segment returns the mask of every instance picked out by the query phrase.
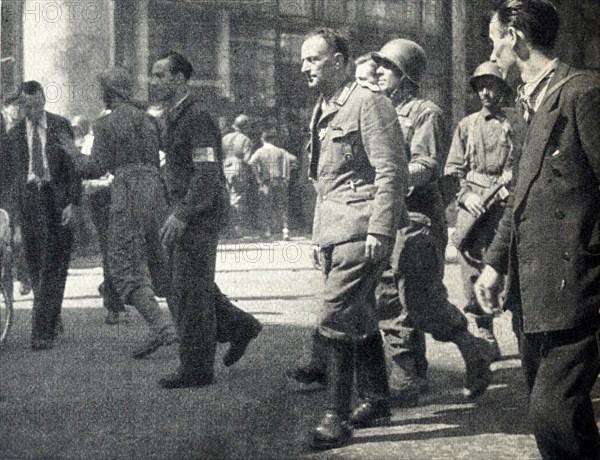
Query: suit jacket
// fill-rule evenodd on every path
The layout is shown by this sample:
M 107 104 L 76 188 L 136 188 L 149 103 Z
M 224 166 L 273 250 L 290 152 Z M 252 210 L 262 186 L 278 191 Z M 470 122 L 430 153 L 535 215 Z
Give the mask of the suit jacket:
M 311 124 L 311 141 L 309 148 L 311 153 L 310 176 L 315 181 L 318 194 L 315 211 L 313 231 L 313 240 L 322 247 L 366 238 L 367 234 L 378 234 L 395 238 L 400 220 L 407 223 L 407 212 L 404 204 L 408 183 L 407 155 L 404 150 L 403 136 L 393 106 L 385 96 L 355 83 L 349 83 L 339 93 L 325 113 L 321 113 L 322 98 L 317 104 Z
M 223 168 L 223 158 L 220 132 L 208 114 L 203 110 L 200 102 L 192 93 L 185 100 L 166 115 L 166 130 L 163 141 L 163 149 L 166 154 L 166 163 L 164 167 L 164 176 L 170 201 L 174 208 L 173 215 L 188 224 L 182 239 L 215 239 L 223 226 L 229 200 Z
M 81 181 L 75 170 L 73 161 L 63 148 L 60 141 L 60 135 L 66 135 L 73 138 L 73 133 L 69 121 L 61 116 L 46 112 L 47 120 L 47 129 L 46 152 L 51 179 L 50 186 L 53 192 L 53 199 L 56 212 L 59 217 L 64 209 L 69 204 L 79 205 L 81 196 Z M 24 119 L 9 132 L 6 144 L 7 150 L 6 154 L 8 173 L 11 182 L 10 187 L 11 192 L 10 205 L 16 220 L 19 221 L 27 208 L 28 204 L 24 202 L 25 190 L 28 179 L 29 152 L 27 139 L 26 120 Z
M 527 333 L 544 332 L 597 326 L 600 300 L 600 82 L 597 75 L 590 72 L 583 73 L 561 62 L 549 84 L 545 97 L 532 120 L 523 145 L 522 155 L 517 165 L 515 190 L 508 202 L 496 236 L 484 260 L 498 270 L 509 275 L 508 305 L 520 305 L 523 322 L 523 330 Z

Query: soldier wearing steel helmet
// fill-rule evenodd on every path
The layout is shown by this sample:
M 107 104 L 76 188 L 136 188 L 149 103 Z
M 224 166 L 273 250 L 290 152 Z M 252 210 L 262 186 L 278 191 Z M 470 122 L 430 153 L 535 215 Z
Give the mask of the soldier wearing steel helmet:
M 419 330 L 429 333 L 437 340 L 456 343 L 466 363 L 464 395 L 470 399 L 484 392 L 491 380 L 489 347 L 484 340 L 476 338 L 468 331 L 466 318 L 448 299 L 448 293 L 443 283 L 444 255 L 447 239 L 447 230 L 444 205 L 438 182 L 445 163 L 444 127 L 442 112 L 433 102 L 418 97 L 418 90 L 426 69 L 426 58 L 424 50 L 417 43 L 403 39 L 389 41 L 379 52 L 373 53 L 373 59 L 378 63 L 379 87 L 392 100 L 404 135 L 408 157 L 410 187 L 406 202 L 410 217 L 410 224 L 399 230 L 390 264 L 383 276 L 379 288 L 380 328 L 384 334 L 386 351 L 390 362 L 390 387 L 400 403 L 413 404 L 418 401 L 419 386 L 425 373 L 424 350 L 418 342 Z
M 476 298 L 473 285 L 481 272 L 483 255 L 494 237 L 512 184 L 512 166 L 519 154 L 525 127 L 525 123 L 515 109 L 504 108 L 500 105 L 503 97 L 511 92 L 497 64 L 487 61 L 477 66 L 470 80 L 470 85 L 482 102 L 481 110 L 462 119 L 456 128 L 444 173 L 459 182 L 459 189 L 456 198 L 458 208 L 456 228 L 452 240 L 458 249 L 464 293 L 467 301 L 464 311 L 474 318 L 480 335 L 492 345 L 494 359 L 499 359 L 501 355 L 494 333 L 492 316 L 484 314 Z
M 132 357 L 139 359 L 151 354 L 161 346 L 176 342 L 177 336 L 171 317 L 162 313 L 154 295 L 167 296 L 170 284 L 170 275 L 167 256 L 160 245 L 159 231 L 168 214 L 165 189 L 161 181 L 159 171 L 159 130 L 155 121 L 132 103 L 133 79 L 129 72 L 121 67 L 105 70 L 99 77 L 103 102 L 111 112 L 97 120 L 94 126 L 94 140 L 90 157 L 82 154 L 65 138 L 63 142 L 75 161 L 78 173 L 85 179 L 97 179 L 109 172 L 115 176 L 111 188 L 110 212 L 108 232 L 108 263 L 116 290 L 124 304 L 133 304 L 149 326 L 149 339 L 134 352 Z

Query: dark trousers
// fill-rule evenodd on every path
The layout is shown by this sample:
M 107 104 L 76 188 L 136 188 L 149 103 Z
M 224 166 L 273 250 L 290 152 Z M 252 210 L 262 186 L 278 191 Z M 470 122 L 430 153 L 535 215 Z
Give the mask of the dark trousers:
M 214 362 L 217 342 L 221 343 L 234 341 L 251 322 L 256 321 L 252 316 L 233 305 L 221 292 L 215 282 L 215 271 L 217 251 L 217 240 L 199 241 L 189 234 L 185 234 L 176 246 L 172 254 L 173 275 L 172 298 L 177 314 L 177 321 L 181 340 L 180 347 L 181 373 L 192 378 L 212 378 L 214 374 Z
M 34 184 L 29 184 L 26 188 L 23 199 L 22 222 L 22 231 L 25 253 L 34 296 L 32 316 L 32 341 L 41 340 L 53 340 L 56 324 L 60 315 L 67 275 L 73 238 L 71 230 L 61 224 L 62 210 L 56 210 L 52 189 L 48 184 L 39 188 Z
M 595 331 L 567 330 L 548 333 L 528 334 L 521 332 L 521 343 L 522 365 L 529 391 L 529 413 L 538 447 L 543 458 L 560 460 L 575 459 L 600 459 L 599 436 L 591 401 L 590 392 L 596 380 L 600 367 L 597 341 Z

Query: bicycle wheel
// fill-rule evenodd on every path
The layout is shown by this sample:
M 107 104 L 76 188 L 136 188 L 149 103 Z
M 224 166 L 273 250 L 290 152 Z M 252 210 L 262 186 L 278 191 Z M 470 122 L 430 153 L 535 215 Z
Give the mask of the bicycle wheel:
M 6 343 L 13 319 L 13 306 L 11 297 L 8 294 L 5 287 L 0 287 L 0 348 Z

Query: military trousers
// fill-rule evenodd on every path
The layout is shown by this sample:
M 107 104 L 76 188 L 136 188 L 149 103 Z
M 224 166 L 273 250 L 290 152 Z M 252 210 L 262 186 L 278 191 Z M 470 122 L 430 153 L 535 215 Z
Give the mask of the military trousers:
M 133 304 L 148 324 L 151 335 L 156 335 L 168 328 L 173 328 L 171 317 L 163 313 L 154 298 L 154 294 L 168 298 L 170 290 L 170 269 L 168 256 L 161 246 L 159 235 L 159 231 L 165 220 L 168 212 L 164 187 L 160 179 L 158 169 L 149 165 L 129 165 L 116 171 L 112 186 L 108 235 L 108 263 L 115 289 L 124 304 Z
M 443 282 L 444 268 L 444 254 L 446 238 L 440 233 L 446 230 L 434 228 L 428 223 L 412 221 L 410 226 L 400 231 L 389 267 L 383 275 L 377 290 L 378 296 L 377 310 L 380 329 L 383 335 L 392 391 L 413 389 L 419 384 L 427 365 L 424 361 L 424 345 L 423 332 L 429 333 L 438 341 L 448 342 L 467 329 L 467 320 L 460 310 L 448 300 L 448 292 Z
M 102 257 L 103 275 L 102 291 L 103 303 L 105 308 L 110 311 L 121 312 L 126 309 L 116 290 L 108 261 L 108 250 L 109 246 L 108 237 L 108 233 L 110 218 L 110 202 L 111 192 L 109 186 L 98 190 L 88 196 L 88 200 L 91 212 L 91 218 L 96 229 L 98 238 L 98 242 Z
M 318 330 L 320 334 L 329 339 L 353 342 L 362 340 L 378 332 L 378 327 L 375 309 L 375 289 L 385 264 L 377 264 L 365 256 L 365 240 L 349 242 L 323 248 L 320 253 L 324 279 L 323 304 L 322 318 L 319 323 Z

